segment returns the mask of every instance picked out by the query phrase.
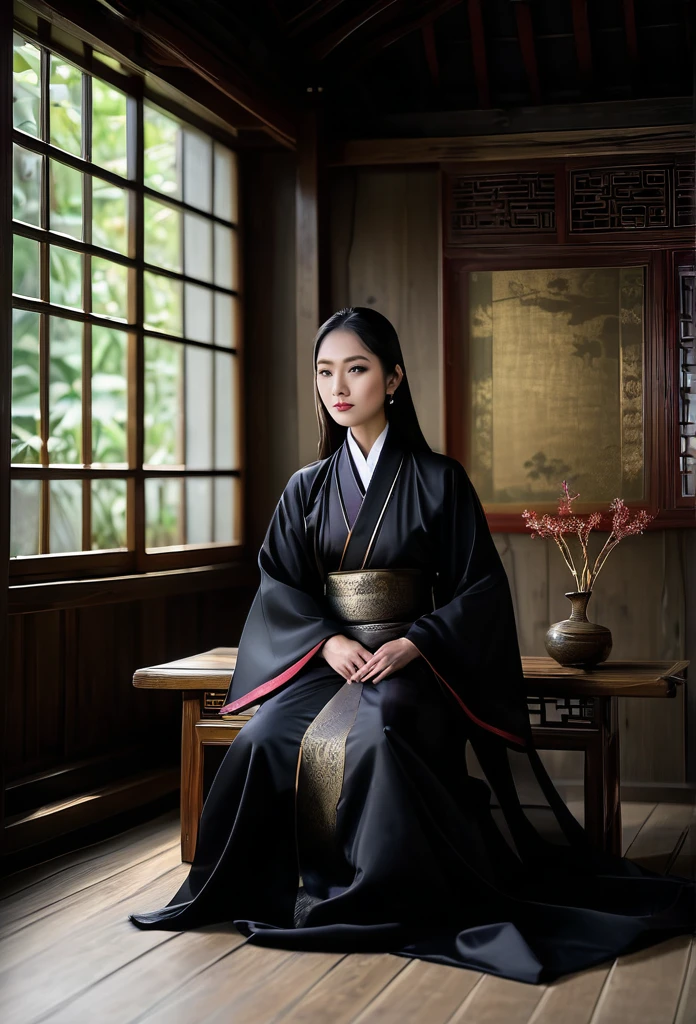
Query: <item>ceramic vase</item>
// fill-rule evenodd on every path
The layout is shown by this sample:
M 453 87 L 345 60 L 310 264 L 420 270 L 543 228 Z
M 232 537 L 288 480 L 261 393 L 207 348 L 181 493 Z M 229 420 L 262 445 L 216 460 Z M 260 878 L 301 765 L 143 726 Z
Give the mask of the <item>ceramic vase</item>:
M 545 644 L 548 654 L 563 666 L 590 668 L 606 660 L 612 648 L 612 635 L 608 628 L 589 621 L 587 617 L 587 605 L 592 594 L 592 590 L 581 592 L 568 592 L 564 595 L 571 601 L 572 610 L 569 618 L 552 624 L 546 633 Z

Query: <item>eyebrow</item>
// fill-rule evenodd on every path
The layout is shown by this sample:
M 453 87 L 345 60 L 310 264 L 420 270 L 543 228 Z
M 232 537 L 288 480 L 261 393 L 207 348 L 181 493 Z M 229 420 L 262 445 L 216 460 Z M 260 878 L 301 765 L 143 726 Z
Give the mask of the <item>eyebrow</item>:
M 368 357 L 361 355 L 355 355 L 350 357 L 345 358 L 343 361 L 345 363 L 358 359 L 363 359 L 367 361 Z M 327 363 L 333 366 L 333 361 L 323 358 L 317 361 L 317 366 L 321 363 Z

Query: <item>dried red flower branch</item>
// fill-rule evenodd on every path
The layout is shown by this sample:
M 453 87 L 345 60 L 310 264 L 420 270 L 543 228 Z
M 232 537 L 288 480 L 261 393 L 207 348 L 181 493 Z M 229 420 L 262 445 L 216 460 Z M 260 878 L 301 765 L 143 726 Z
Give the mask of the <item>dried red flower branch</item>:
M 597 510 L 585 518 L 573 514 L 572 503 L 580 496 L 571 492 L 565 479 L 562 483 L 562 493 L 559 499 L 557 516 L 545 514 L 540 517 L 533 511 L 524 510 L 522 514 L 526 527 L 532 530 L 531 537 L 553 538 L 575 580 L 577 591 L 590 591 L 610 553 L 623 537 L 641 533 L 656 516 L 641 509 L 632 517 L 622 498 L 615 498 L 609 506 L 613 513 L 609 537 L 590 568 L 588 550 L 588 541 L 591 530 L 601 525 L 603 514 Z M 582 549 L 583 563 L 579 570 L 576 565 L 570 548 L 565 538 L 568 533 L 577 535 Z

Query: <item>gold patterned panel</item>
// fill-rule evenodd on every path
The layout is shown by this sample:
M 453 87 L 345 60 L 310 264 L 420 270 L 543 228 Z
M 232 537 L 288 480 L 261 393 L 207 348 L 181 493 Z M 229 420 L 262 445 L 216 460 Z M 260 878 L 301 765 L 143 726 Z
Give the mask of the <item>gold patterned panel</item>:
M 301 743 L 296 784 L 296 822 L 298 859 L 301 877 L 305 880 L 310 873 L 320 873 L 331 878 L 332 869 L 338 859 L 335 845 L 337 805 L 342 791 L 345 762 L 345 748 L 348 735 L 355 721 L 363 684 L 346 682 L 317 715 L 307 729 Z
M 634 502 L 644 497 L 643 380 L 644 336 L 644 267 L 619 267 L 478 271 L 469 274 L 469 365 L 471 412 L 467 433 L 470 440 L 468 471 L 487 511 L 503 511 L 556 502 L 564 478 L 586 503 L 607 502 L 617 495 Z

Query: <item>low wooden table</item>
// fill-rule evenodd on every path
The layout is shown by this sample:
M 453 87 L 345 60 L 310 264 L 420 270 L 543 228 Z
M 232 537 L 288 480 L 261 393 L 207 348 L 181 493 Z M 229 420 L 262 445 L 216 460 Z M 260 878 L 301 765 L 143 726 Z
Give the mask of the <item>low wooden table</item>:
M 618 697 L 674 698 L 678 686 L 686 682 L 687 661 L 609 661 L 591 671 L 562 667 L 549 657 L 522 657 L 522 661 L 534 738 L 538 749 L 585 751 L 584 793 L 585 827 L 598 848 L 621 854 L 620 771 L 618 713 Z M 257 708 L 247 710 L 243 714 L 218 716 L 236 663 L 237 648 L 218 648 L 195 656 L 135 671 L 133 685 L 142 688 L 182 690 L 181 837 L 182 861 L 192 862 L 203 801 L 203 749 L 209 745 L 229 745 Z

